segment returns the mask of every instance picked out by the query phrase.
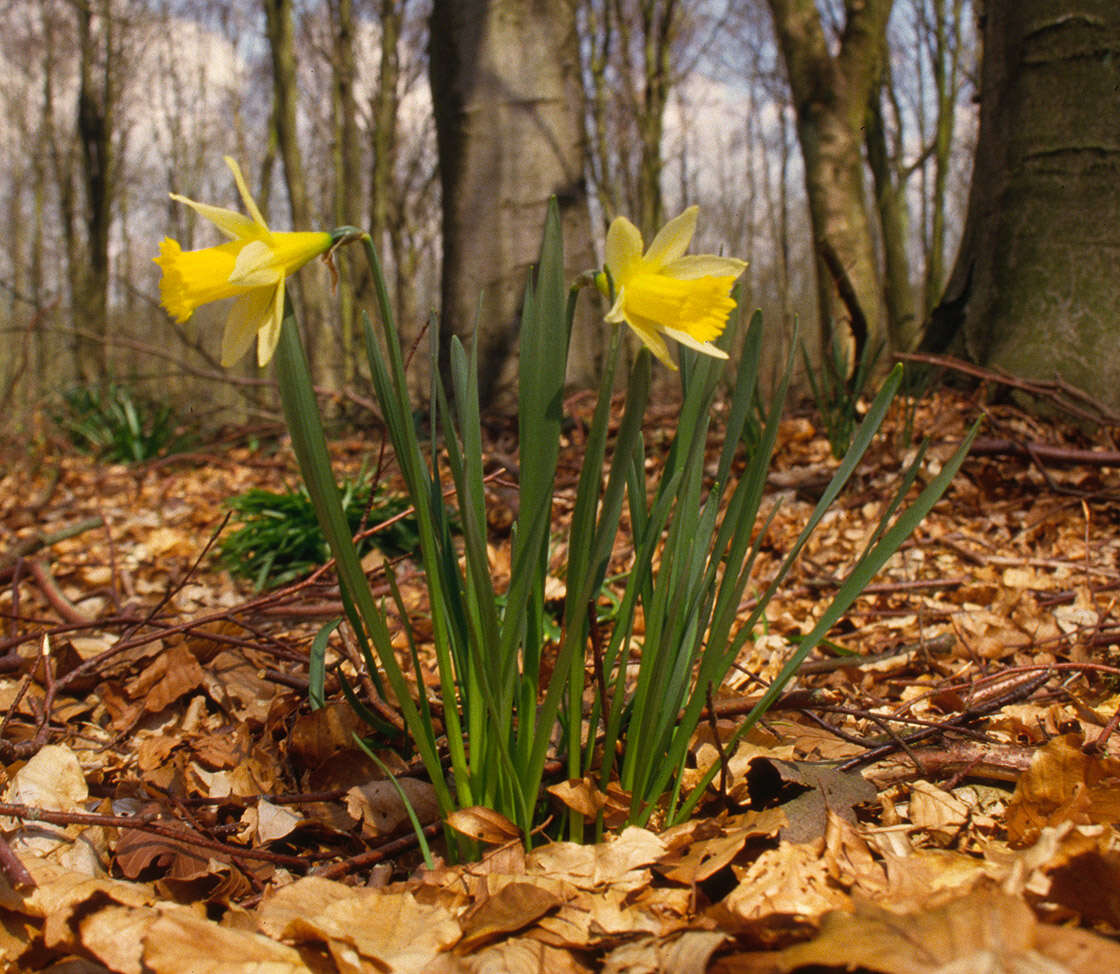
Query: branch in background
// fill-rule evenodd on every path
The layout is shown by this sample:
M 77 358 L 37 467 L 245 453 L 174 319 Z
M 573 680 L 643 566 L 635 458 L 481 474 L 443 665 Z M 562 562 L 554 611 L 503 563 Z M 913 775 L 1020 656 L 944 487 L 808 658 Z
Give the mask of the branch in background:
M 1020 378 L 999 370 L 993 370 L 949 356 L 921 353 L 899 353 L 894 354 L 899 361 L 921 363 L 950 369 L 989 382 L 993 382 L 1023 391 L 1039 398 L 1050 400 L 1060 409 L 1075 418 L 1099 425 L 1120 425 L 1120 414 L 1115 413 L 1080 389 L 1059 378 L 1048 381 L 1034 381 Z

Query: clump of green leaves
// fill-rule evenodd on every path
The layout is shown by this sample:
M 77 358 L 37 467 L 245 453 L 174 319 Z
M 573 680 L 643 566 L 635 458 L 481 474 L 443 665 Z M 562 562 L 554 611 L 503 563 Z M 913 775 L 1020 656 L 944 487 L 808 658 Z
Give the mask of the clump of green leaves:
M 306 489 L 302 487 L 285 492 L 254 488 L 226 502 L 239 526 L 220 543 L 218 558 L 231 574 L 251 580 L 258 591 L 283 585 L 305 576 L 332 556 L 319 524 L 314 506 Z M 400 517 L 409 507 L 409 501 L 375 490 L 369 478 L 359 477 L 345 482 L 339 489 L 345 515 L 351 534 L 385 525 L 359 540 L 358 551 L 362 556 L 375 547 L 390 558 L 413 552 L 419 544 L 415 517 Z
M 63 392 L 61 409 L 55 414 L 55 421 L 68 435 L 76 447 L 103 460 L 120 463 L 136 463 L 185 449 L 188 439 L 179 433 L 179 423 L 171 404 L 135 391 L 125 384 L 110 382 L 102 384 L 80 385 Z
M 402 349 L 373 241 L 363 238 L 378 304 L 381 334 L 362 316 L 375 393 L 406 488 L 416 509 L 441 711 L 437 724 L 426 693 L 414 693 L 392 642 L 385 606 L 373 597 L 346 526 L 294 314 L 287 306 L 275 358 L 284 410 L 300 467 L 336 559 L 344 606 L 369 672 L 383 674 L 448 819 L 448 852 L 470 854 L 454 835 L 454 810 L 482 805 L 508 817 L 529 838 L 542 819 L 541 787 L 547 756 L 559 752 L 569 777 L 605 788 L 616 782 L 629 797 L 628 822 L 645 826 L 654 814 L 671 824 L 691 815 L 720 766 L 715 763 L 694 787 L 686 786 L 690 744 L 706 705 L 762 622 L 767 605 L 875 438 L 902 378 L 896 368 L 857 423 L 854 405 L 845 456 L 805 527 L 747 614 L 739 612 L 774 511 L 762 515 L 764 488 L 793 364 L 792 354 L 758 424 L 757 378 L 763 339 L 762 315 L 734 314 L 718 343 L 726 352 L 742 327 L 747 327 L 714 478 L 708 475 L 706 446 L 723 360 L 681 349 L 682 400 L 671 445 L 652 495 L 647 491 L 644 417 L 651 386 L 651 355 L 642 351 L 631 365 L 623 413 L 608 454 L 612 396 L 621 359 L 621 330 L 614 329 L 587 442 L 566 544 L 565 597 L 559 639 L 544 590 L 554 554 L 551 516 L 563 423 L 563 386 L 577 294 L 566 288 L 558 207 L 550 207 L 539 264 L 526 286 L 519 358 L 519 499 L 508 588 L 496 588 L 489 562 L 477 351 L 450 340 L 449 385 L 435 372 L 429 397 L 431 440 L 425 444 L 416 428 Z M 867 548 L 736 734 L 746 734 L 940 496 L 967 453 L 969 439 L 907 506 L 906 501 L 922 465 L 922 450 L 904 473 Z M 608 632 L 599 630 L 593 616 L 627 508 L 634 559 Z M 325 635 L 311 649 L 311 700 L 322 705 Z M 573 809 L 565 829 L 573 839 L 604 828 L 601 818 L 586 822 Z M 416 682 L 424 682 L 417 650 L 409 638 Z M 737 458 L 744 439 L 753 447 L 741 471 Z M 408 615 L 390 574 L 391 594 L 403 618 Z M 459 519 L 461 537 L 451 535 L 452 510 Z M 587 684 L 590 654 L 596 682 Z

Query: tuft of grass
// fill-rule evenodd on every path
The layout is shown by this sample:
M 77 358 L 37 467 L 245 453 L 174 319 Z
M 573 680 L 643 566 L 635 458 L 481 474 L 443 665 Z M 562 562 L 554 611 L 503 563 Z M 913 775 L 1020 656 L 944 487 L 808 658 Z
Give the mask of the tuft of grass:
M 179 433 L 179 422 L 171 405 L 167 402 L 144 395 L 123 384 L 109 383 L 76 386 L 62 393 L 62 406 L 53 419 L 66 433 L 77 448 L 102 460 L 119 463 L 136 463 L 185 449 L 189 439 Z
M 282 493 L 255 487 L 227 502 L 239 527 L 220 542 L 219 559 L 231 574 L 252 580 L 257 591 L 278 587 L 303 577 L 332 557 L 306 488 L 301 487 Z M 351 534 L 389 522 L 381 529 L 361 539 L 357 545 L 361 556 L 376 547 L 390 558 L 410 553 L 418 547 L 419 538 L 414 517 L 397 518 L 409 508 L 409 502 L 405 498 L 388 496 L 374 488 L 368 479 L 360 476 L 343 484 L 339 489 Z

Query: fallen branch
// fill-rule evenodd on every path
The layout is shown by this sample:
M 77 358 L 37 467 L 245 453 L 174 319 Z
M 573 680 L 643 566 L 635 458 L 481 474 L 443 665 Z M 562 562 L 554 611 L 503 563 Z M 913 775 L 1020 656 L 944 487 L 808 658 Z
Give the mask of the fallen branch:
M 102 526 L 104 522 L 101 517 L 91 517 L 69 526 L 49 533 L 38 532 L 18 542 L 7 552 L 0 554 L 0 584 L 10 581 L 16 565 L 20 560 L 62 541 L 75 537 Z

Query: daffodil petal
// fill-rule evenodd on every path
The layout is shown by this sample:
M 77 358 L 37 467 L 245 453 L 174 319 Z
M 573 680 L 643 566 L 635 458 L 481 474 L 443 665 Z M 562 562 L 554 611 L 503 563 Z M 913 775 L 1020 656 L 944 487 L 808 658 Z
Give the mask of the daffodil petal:
M 625 289 L 620 289 L 617 294 L 614 305 L 604 318 L 606 322 L 614 324 L 625 322 L 624 304 L 625 300 Z
M 271 359 L 278 343 L 282 321 L 285 299 L 285 282 L 282 277 L 276 288 L 268 321 L 258 333 L 258 365 L 263 368 Z
M 648 322 L 638 318 L 627 316 L 626 323 L 653 355 L 669 368 L 673 370 L 678 369 L 671 357 L 667 346 L 662 337 L 656 323 Z
M 686 332 L 675 328 L 663 327 L 663 333 L 679 343 L 703 354 L 722 359 L 729 359 L 728 353 L 709 342 L 698 341 Z
M 665 265 L 660 270 L 661 274 L 681 280 L 690 280 L 708 276 L 737 278 L 747 267 L 747 262 L 738 259 L 709 255 L 685 255 Z
M 234 210 L 197 202 L 181 195 L 172 193 L 170 198 L 189 206 L 205 218 L 217 226 L 220 231 L 232 239 L 260 236 L 261 229 L 253 220 Z
M 657 272 L 665 265 L 679 259 L 686 251 L 694 234 L 697 224 L 699 208 L 693 204 L 677 217 L 665 224 L 657 234 L 643 258 L 644 270 Z
M 265 325 L 272 310 L 276 288 L 272 287 L 263 287 L 254 289 L 239 297 L 232 306 L 222 337 L 221 364 L 225 367 L 229 367 L 237 363 L 249 348 L 259 329 Z
M 624 217 L 615 217 L 608 229 L 605 245 L 605 263 L 610 272 L 616 292 L 624 287 L 629 276 L 637 270 L 642 260 L 642 248 L 643 244 L 640 232 L 634 224 Z
M 225 156 L 224 160 L 232 173 L 240 195 L 250 216 L 260 229 L 267 233 L 268 229 L 267 223 L 249 191 L 245 180 L 238 164 L 231 156 Z
M 282 270 L 276 266 L 274 248 L 264 240 L 258 239 L 249 242 L 241 249 L 230 277 L 231 283 L 249 287 L 259 287 L 274 284 L 283 277 Z

